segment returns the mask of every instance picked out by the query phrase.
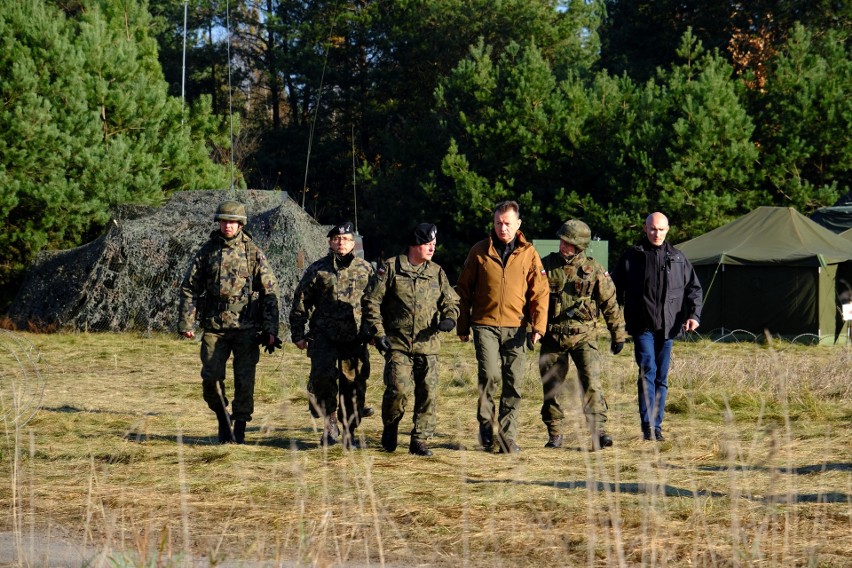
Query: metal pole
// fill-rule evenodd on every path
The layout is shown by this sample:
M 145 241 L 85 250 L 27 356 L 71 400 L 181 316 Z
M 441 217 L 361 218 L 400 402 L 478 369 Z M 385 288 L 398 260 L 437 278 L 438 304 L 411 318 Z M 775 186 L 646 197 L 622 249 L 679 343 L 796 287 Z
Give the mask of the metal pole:
M 186 47 L 187 27 L 187 23 L 188 1 L 184 1 L 184 18 L 183 41 L 182 68 L 182 82 L 181 89 L 182 111 L 184 106 L 185 94 L 185 86 L 186 64 Z

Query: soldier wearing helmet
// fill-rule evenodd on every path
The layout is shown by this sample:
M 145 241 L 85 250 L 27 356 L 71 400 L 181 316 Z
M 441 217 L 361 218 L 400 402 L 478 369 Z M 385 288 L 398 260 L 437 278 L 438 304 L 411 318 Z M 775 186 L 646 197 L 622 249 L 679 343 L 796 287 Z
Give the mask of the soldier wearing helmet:
M 587 224 L 579 220 L 573 219 L 564 223 L 557 232 L 560 242 L 559 252 L 552 253 L 542 260 L 549 281 L 550 295 L 547 331 L 541 342 L 539 365 L 543 389 L 542 419 L 547 428 L 549 437 L 545 447 L 558 449 L 563 444 L 564 394 L 568 390 L 569 400 L 582 400 L 582 406 L 595 450 L 612 446 L 612 439 L 605 431 L 607 408 L 600 381 L 600 355 L 597 343 L 599 318 L 602 314 L 611 335 L 611 351 L 616 355 L 623 349 L 626 333 L 622 312 L 616 300 L 616 288 L 602 265 L 585 253 L 591 239 L 591 231 Z M 566 385 L 570 357 L 576 365 L 579 385 L 572 382 Z
M 193 340 L 195 323 L 199 319 L 203 332 L 201 340 L 202 388 L 204 400 L 217 417 L 219 443 L 244 443 L 246 425 L 252 418 L 254 403 L 255 368 L 259 358 L 259 344 L 263 345 L 270 354 L 282 343 L 277 337 L 279 326 L 278 284 L 266 257 L 243 228 L 247 220 L 245 205 L 235 201 L 225 201 L 218 206 L 213 218 L 219 225 L 196 254 L 181 285 L 180 296 L 179 332 L 185 338 Z M 229 415 L 224 383 L 227 361 L 233 353 L 234 395 Z

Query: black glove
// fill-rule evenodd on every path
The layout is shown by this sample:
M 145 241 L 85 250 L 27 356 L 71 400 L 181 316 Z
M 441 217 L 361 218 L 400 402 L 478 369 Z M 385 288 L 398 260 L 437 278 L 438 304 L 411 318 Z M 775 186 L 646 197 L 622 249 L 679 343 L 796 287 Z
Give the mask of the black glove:
M 534 350 L 534 346 L 533 335 L 532 333 L 527 333 L 526 336 L 526 346 L 527 350 L 531 351 Z
M 274 353 L 275 349 L 282 349 L 282 340 L 271 333 L 267 332 L 260 332 L 256 337 L 257 344 L 262 346 L 265 351 L 270 354 Z
M 438 327 L 439 331 L 444 332 L 448 332 L 454 329 L 456 325 L 456 321 L 451 318 L 444 318 L 438 323 Z
M 383 354 L 387 353 L 391 350 L 391 346 L 387 336 L 382 336 L 375 340 L 375 345 L 378 351 Z
M 615 355 L 619 354 L 623 349 L 624 347 L 624 341 L 620 341 L 620 342 L 613 341 L 611 345 L 611 352 Z

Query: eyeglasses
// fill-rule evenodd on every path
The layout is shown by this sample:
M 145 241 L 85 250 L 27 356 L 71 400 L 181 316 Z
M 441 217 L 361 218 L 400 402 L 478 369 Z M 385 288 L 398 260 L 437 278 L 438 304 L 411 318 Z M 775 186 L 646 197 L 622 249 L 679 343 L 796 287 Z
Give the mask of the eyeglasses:
M 338 243 L 351 242 L 355 240 L 351 237 L 345 236 L 335 236 L 330 239 L 333 242 Z

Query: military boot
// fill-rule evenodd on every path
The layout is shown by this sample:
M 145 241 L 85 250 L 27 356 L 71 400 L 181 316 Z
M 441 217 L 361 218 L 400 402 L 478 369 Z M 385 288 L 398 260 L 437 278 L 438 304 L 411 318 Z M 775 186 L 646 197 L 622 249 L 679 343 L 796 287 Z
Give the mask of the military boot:
M 345 449 L 355 450 L 356 449 L 360 449 L 361 445 L 353 427 L 344 433 L 342 441 Z
M 521 449 L 518 445 L 513 439 L 505 437 L 501 435 L 499 442 L 500 446 L 498 452 L 502 454 L 515 454 L 520 453 Z
M 545 445 L 545 448 L 558 448 L 562 447 L 563 441 L 563 434 L 550 434 L 548 440 Z
M 421 456 L 426 457 L 430 457 L 434 454 L 428 447 L 425 441 L 421 440 L 416 440 L 412 437 L 409 447 L 409 453 L 413 455 Z
M 324 422 L 324 431 L 320 441 L 320 445 L 330 446 L 336 444 L 340 433 L 336 415 L 331 415 L 327 416 Z
M 227 415 L 223 412 L 216 413 L 218 425 L 218 439 L 219 443 L 230 443 L 234 441 Z
M 601 449 L 613 446 L 613 438 L 601 430 L 593 441 L 596 445 L 595 449 Z
M 245 439 L 246 421 L 240 420 L 235 420 L 234 423 L 234 429 L 233 433 L 234 435 L 234 439 L 237 444 L 245 444 Z
M 485 450 L 490 451 L 493 446 L 493 428 L 491 423 L 479 423 L 479 441 L 481 445 Z
M 389 452 L 393 452 L 396 450 L 398 443 L 398 427 L 401 417 L 392 422 L 384 425 L 381 441 L 383 449 Z

